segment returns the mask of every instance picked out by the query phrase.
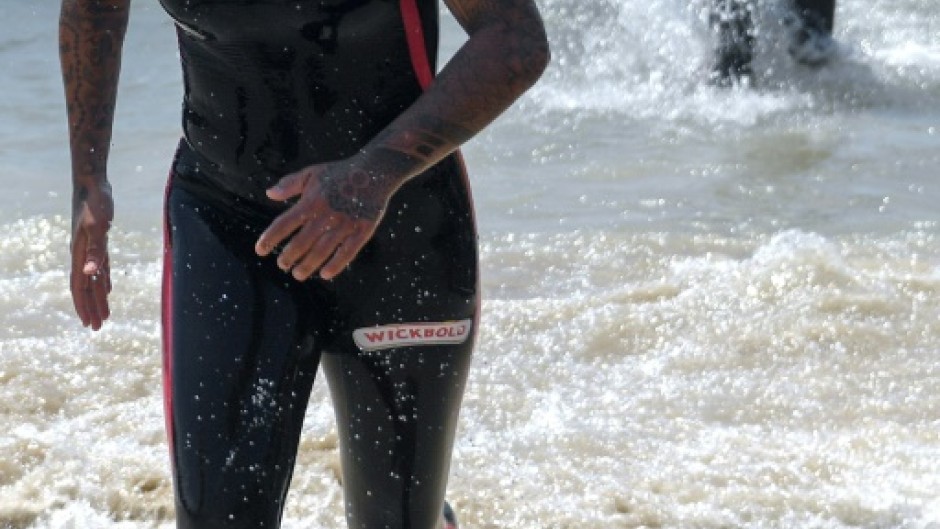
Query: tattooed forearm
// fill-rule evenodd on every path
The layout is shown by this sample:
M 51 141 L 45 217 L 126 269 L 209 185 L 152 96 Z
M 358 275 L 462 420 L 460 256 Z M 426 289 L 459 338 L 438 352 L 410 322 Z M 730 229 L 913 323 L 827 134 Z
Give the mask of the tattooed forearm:
M 438 159 L 442 150 L 448 152 L 473 136 L 473 131 L 459 124 L 445 120 L 436 114 L 414 113 L 411 117 L 399 119 L 377 136 L 373 142 L 382 150 L 391 151 L 382 158 L 383 163 L 395 162 L 396 169 L 415 169 L 429 165 Z M 395 152 L 401 160 L 393 160 Z
M 428 164 L 426 155 L 420 153 L 427 150 L 420 144 L 407 144 L 392 139 L 388 145 L 369 150 L 366 159 L 356 159 L 351 167 L 347 165 L 332 166 L 318 177 L 332 209 L 357 219 L 377 220 L 384 208 L 386 199 L 401 185 L 405 178 L 401 176 L 415 174 Z M 396 135 L 391 131 L 386 131 L 383 135 Z
M 403 130 L 396 130 L 398 127 L 390 127 L 386 134 L 389 140 L 385 143 L 386 147 L 408 154 L 417 158 L 427 158 L 433 155 L 439 149 L 461 144 L 473 136 L 473 131 L 468 128 L 457 123 L 446 120 L 437 115 L 419 115 L 409 122 L 407 122 L 408 128 Z
M 446 100 L 462 102 L 451 109 L 452 114 L 449 120 L 474 130 L 480 130 L 510 105 L 540 77 L 548 63 L 550 54 L 544 26 L 533 0 L 445 0 L 455 17 L 470 35 L 470 40 L 447 65 L 437 79 Z
M 62 0 L 59 29 L 60 58 L 65 92 L 72 157 L 72 172 L 77 184 L 87 184 L 88 179 L 99 180 L 105 177 L 117 91 L 123 41 L 128 20 L 129 0 Z
M 461 126 L 442 121 L 436 116 L 418 114 L 409 119 L 398 120 L 379 134 L 353 163 L 353 167 L 345 169 L 333 168 L 321 174 L 319 178 L 333 209 L 355 218 L 376 220 L 384 206 L 384 201 L 403 181 L 427 168 L 472 136 L 472 131 Z
M 547 39 L 541 19 L 532 0 L 446 0 L 447 4 L 471 37 L 451 60 L 421 98 L 368 145 L 363 153 L 364 167 L 380 167 L 382 171 L 396 171 L 405 180 L 437 162 L 482 129 L 506 109 L 540 77 L 549 59 Z M 373 162 L 379 161 L 394 165 L 389 169 Z M 380 158 L 374 155 L 379 151 L 386 151 Z

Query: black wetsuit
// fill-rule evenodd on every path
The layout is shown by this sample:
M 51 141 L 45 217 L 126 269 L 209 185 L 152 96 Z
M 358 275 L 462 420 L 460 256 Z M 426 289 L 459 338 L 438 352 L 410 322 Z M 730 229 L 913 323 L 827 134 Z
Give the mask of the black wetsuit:
M 405 184 L 394 196 L 375 235 L 346 271 L 330 282 L 317 279 L 299 282 L 276 266 L 275 257 L 259 258 L 253 248 L 258 236 L 285 206 L 266 199 L 264 190 L 286 174 L 313 163 L 342 159 L 356 152 L 420 95 L 434 68 L 438 22 L 437 0 L 160 0 L 177 23 L 184 77 L 183 138 L 173 165 L 167 195 L 167 223 L 164 282 L 164 350 L 167 417 L 180 528 L 278 527 L 294 464 L 306 406 L 318 366 L 324 367 L 337 420 L 348 522 L 351 528 L 434 528 L 439 521 L 457 418 L 469 367 L 479 307 L 475 226 L 466 175 L 457 154 Z
M 714 81 L 719 84 L 750 77 L 752 73 L 752 62 L 755 43 L 754 13 L 759 3 L 755 0 L 713 0 L 713 7 L 710 18 L 710 22 L 718 37 L 713 68 Z M 792 44 L 799 44 L 807 39 L 811 33 L 831 35 L 834 27 L 835 0 L 787 0 L 786 5 L 791 13 L 784 22 L 793 27 Z

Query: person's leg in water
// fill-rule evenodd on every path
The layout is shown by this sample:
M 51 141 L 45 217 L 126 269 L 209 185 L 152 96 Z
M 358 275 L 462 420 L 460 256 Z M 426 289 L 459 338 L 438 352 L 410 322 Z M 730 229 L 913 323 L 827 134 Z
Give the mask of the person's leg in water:
M 310 281 L 299 283 L 278 269 L 272 260 L 254 256 L 253 243 L 265 224 L 256 225 L 181 188 L 172 188 L 168 198 L 168 258 L 164 285 L 165 375 L 169 433 L 178 529 L 278 528 L 294 465 L 304 413 L 321 356 L 334 398 L 343 462 L 343 485 L 351 527 L 375 526 L 397 529 L 435 529 L 456 523 L 443 498 L 459 408 L 468 373 L 478 310 L 476 238 L 468 197 L 451 158 L 448 171 L 432 170 L 429 176 L 416 179 L 397 193 L 383 226 L 346 273 L 331 282 Z M 387 341 L 369 346 L 369 340 Z
M 399 190 L 389 207 L 388 221 L 348 271 L 334 280 L 336 293 L 341 293 L 338 305 L 341 331 L 321 360 L 335 407 L 348 526 L 352 529 L 392 528 L 433 529 L 457 525 L 452 511 L 444 499 L 459 411 L 470 368 L 479 308 L 475 226 L 460 165 L 454 157 Z M 372 299 L 367 305 L 360 302 L 366 297 Z
M 714 6 L 710 16 L 710 24 L 717 40 L 714 64 L 710 77 L 710 82 L 719 86 L 746 85 L 751 83 L 753 74 L 751 63 L 753 58 L 756 35 L 754 20 L 757 0 L 714 0 Z M 798 63 L 809 66 L 821 66 L 833 58 L 837 48 L 831 36 L 834 25 L 835 0 L 790 0 L 784 22 L 789 31 L 788 53 Z
M 455 523 L 452 511 L 444 499 L 458 415 L 470 362 L 471 337 L 464 344 L 452 345 L 394 348 L 382 351 L 327 354 L 323 356 L 323 365 L 335 405 L 340 444 L 344 493 L 349 529 L 367 529 L 376 527 L 438 529 Z
M 836 52 L 836 45 L 832 37 L 834 26 L 835 0 L 793 0 L 792 9 L 792 14 L 786 18 L 785 22 L 790 32 L 790 43 L 788 47 L 789 54 L 795 61 L 808 66 L 820 66 L 830 61 Z
M 168 194 L 167 207 L 169 234 L 164 280 L 164 379 L 170 452 L 176 496 L 177 529 L 249 529 L 278 528 L 294 464 L 302 423 L 320 358 L 314 344 L 319 339 L 321 315 L 303 285 L 253 254 L 252 243 L 257 236 L 244 229 L 246 222 L 176 186 Z
M 755 33 L 753 21 L 754 0 L 715 0 L 709 22 L 717 41 L 713 66 L 709 81 L 718 86 L 746 85 L 750 84 L 752 76 L 751 64 L 755 39 Z

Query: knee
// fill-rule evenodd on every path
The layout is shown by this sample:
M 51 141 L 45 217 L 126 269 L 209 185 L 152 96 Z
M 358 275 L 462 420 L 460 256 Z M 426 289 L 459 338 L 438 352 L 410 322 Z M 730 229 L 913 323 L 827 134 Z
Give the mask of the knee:
M 177 529 L 250 529 L 267 528 L 276 529 L 279 522 L 283 500 L 279 495 L 272 493 L 254 479 L 244 480 L 231 479 L 231 476 L 218 475 L 211 477 L 203 476 L 197 481 L 179 485 L 176 494 L 176 509 Z
M 272 510 L 260 505 L 242 506 L 235 506 L 225 503 L 212 501 L 210 505 L 191 506 L 177 500 L 176 509 L 176 529 L 254 529 L 265 528 L 276 529 L 278 525 L 279 515 L 271 515 L 266 512 Z

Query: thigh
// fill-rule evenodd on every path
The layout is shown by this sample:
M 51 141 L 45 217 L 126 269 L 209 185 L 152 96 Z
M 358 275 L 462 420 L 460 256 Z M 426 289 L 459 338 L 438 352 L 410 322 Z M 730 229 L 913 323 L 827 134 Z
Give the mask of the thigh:
M 323 362 L 335 409 L 340 444 L 349 528 L 432 529 L 439 524 L 458 415 L 471 361 L 479 308 L 477 270 L 476 236 L 470 200 L 461 171 L 455 159 L 415 182 L 410 182 L 395 197 L 376 236 L 348 270 L 334 282 L 339 310 L 338 325 Z
M 313 307 L 302 289 L 288 277 L 252 255 L 250 238 L 229 229 L 234 220 L 183 190 L 172 190 L 168 199 L 170 273 L 165 281 L 166 385 L 172 461 L 177 492 L 178 527 L 277 527 L 294 462 L 303 416 L 319 360 L 314 351 Z
M 434 529 L 439 525 L 460 407 L 471 359 L 472 337 L 467 342 L 457 345 L 399 347 L 376 351 L 361 351 L 324 354 L 323 363 L 335 408 L 339 437 L 348 525 L 352 529 L 381 527 L 393 529 Z

